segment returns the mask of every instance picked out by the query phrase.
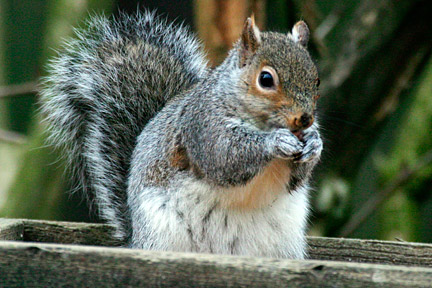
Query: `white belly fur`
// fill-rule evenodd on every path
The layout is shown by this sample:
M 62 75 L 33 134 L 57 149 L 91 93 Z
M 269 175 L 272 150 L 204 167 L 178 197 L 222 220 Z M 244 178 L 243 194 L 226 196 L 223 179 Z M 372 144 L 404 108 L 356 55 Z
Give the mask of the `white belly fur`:
M 155 203 L 156 198 L 149 202 L 145 201 L 141 202 L 141 208 L 151 216 L 149 220 L 149 227 L 152 231 L 152 246 L 147 248 L 159 250 L 200 252 L 257 256 L 303 259 L 305 248 L 305 233 L 308 210 L 308 197 L 306 188 L 300 188 L 288 194 L 285 185 L 289 178 L 290 168 L 280 159 L 269 164 L 266 169 L 246 185 L 241 187 L 225 188 L 216 188 L 201 181 L 192 179 L 183 182 L 180 189 L 175 191 L 170 199 L 165 210 L 155 209 L 163 202 Z

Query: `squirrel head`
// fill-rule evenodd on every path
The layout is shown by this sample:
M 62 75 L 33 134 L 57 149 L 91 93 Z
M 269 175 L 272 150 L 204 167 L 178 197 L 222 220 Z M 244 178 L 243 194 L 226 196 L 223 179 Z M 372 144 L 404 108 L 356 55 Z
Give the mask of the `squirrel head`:
M 249 114 L 253 116 L 256 123 L 266 129 L 279 128 L 288 128 L 295 133 L 299 133 L 313 124 L 316 105 L 319 96 L 318 91 L 319 81 L 317 69 L 306 48 L 309 37 L 309 30 L 305 22 L 300 21 L 295 24 L 291 33 L 286 34 L 271 32 L 260 32 L 252 17 L 246 20 L 240 40 L 237 46 L 239 58 L 239 65 L 242 70 L 242 77 L 247 86 L 247 92 L 244 96 L 243 103 Z

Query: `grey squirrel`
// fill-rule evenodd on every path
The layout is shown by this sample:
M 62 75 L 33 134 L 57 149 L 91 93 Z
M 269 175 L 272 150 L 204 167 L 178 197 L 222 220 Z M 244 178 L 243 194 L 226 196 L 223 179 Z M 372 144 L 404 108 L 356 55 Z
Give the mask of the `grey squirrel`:
M 318 161 L 323 147 L 315 117 L 319 81 L 316 67 L 306 49 L 310 31 L 303 21 L 298 22 L 290 33 L 259 32 L 252 17 L 246 20 L 241 36 L 220 66 L 209 70 L 201 45 L 185 26 L 171 24 L 151 12 L 145 11 L 111 20 L 103 16 L 93 16 L 85 30 L 77 30 L 75 39 L 68 41 L 60 55 L 52 61 L 41 92 L 41 109 L 55 145 L 63 146 L 83 189 L 92 195 L 100 216 L 115 227 L 114 237 L 127 247 L 158 250 L 201 252 L 302 259 L 306 254 L 305 232 L 308 212 L 308 182 L 313 168 Z

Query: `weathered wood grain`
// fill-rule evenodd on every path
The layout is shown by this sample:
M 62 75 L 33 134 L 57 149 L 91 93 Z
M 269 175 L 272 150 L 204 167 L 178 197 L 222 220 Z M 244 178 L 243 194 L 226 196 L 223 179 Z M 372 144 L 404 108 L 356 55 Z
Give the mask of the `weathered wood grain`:
M 321 260 L 333 260 L 340 261 L 385 264 L 432 267 L 432 244 L 370 240 L 316 237 L 308 237 L 309 249 L 309 255 L 310 259 Z M 0 240 L 19 240 L 29 242 L 38 242 L 64 244 L 75 244 L 101 246 L 119 246 L 110 236 L 111 226 L 100 224 L 45 221 L 10 219 L 0 219 Z
M 19 219 L 10 219 L 0 218 L 0 240 L 18 240 L 28 242 L 40 242 L 47 243 L 70 244 L 92 245 L 99 246 L 119 246 L 119 243 L 115 242 L 110 236 L 110 231 L 113 229 L 108 225 L 89 223 L 63 222 Z
M 128 287 L 132 286 L 139 287 L 169 286 L 184 287 L 201 287 L 205 286 L 218 287 L 279 287 L 283 286 L 296 287 L 428 287 L 432 282 L 432 268 L 415 267 L 311 260 L 303 261 L 242 257 L 135 250 L 123 248 L 115 248 L 34 243 L 26 243 L 15 241 L 0 241 L 0 282 L 2 286 L 9 287 Z
M 334 260 L 352 262 L 374 263 L 383 264 L 432 267 L 432 244 L 405 242 L 384 241 L 376 240 L 365 240 L 337 238 L 315 237 L 309 237 L 308 241 L 309 245 L 309 259 Z
M 23 220 L 16 219 L 12 219 L 0 218 L 0 240 L 23 240 L 23 235 L 24 235 L 23 231 L 24 229 Z
M 76 244 L 102 246 L 120 246 L 109 236 L 112 229 L 109 225 L 82 223 L 60 222 L 24 221 L 24 241 L 31 241 L 49 243 Z
M 9 287 L 38 286 L 49 287 L 76 286 L 80 287 L 149 286 L 213 286 L 220 287 L 231 286 L 274 287 L 279 286 L 302 287 L 432 287 L 432 244 L 370 240 L 314 237 L 308 237 L 310 260 L 300 261 L 260 258 L 135 250 L 122 248 L 94 247 L 98 246 L 114 246 L 118 244 L 110 238 L 111 226 L 96 224 L 28 220 L 16 219 L 0 219 L 0 240 L 16 240 L 14 241 L 0 241 L 0 287 Z

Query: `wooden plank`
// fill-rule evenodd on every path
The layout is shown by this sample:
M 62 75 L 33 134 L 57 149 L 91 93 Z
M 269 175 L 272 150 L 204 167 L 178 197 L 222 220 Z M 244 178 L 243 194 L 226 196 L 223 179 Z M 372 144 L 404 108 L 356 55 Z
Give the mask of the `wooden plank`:
M 46 243 L 69 244 L 94 245 L 97 246 L 120 246 L 117 242 L 110 237 L 110 233 L 113 229 L 109 225 L 90 223 L 67 222 L 38 220 L 16 219 L 12 219 L 0 218 L 0 240 L 15 240 L 29 242 L 41 242 Z
M 311 260 L 304 261 L 198 254 L 136 250 L 132 249 L 33 243 L 26 243 L 15 241 L 0 241 L 0 284 L 6 287 L 58 287 L 62 286 L 77 287 L 149 287 L 158 286 L 203 287 L 207 286 L 218 287 L 278 287 L 282 286 L 299 287 L 428 287 L 432 282 L 432 268 L 396 266 L 374 264 Z
M 415 266 L 432 267 L 432 244 L 370 240 L 316 237 L 308 237 L 309 249 L 309 258 L 316 260 L 330 260 L 352 262 Z M 101 246 L 120 246 L 116 242 L 112 240 L 109 234 L 112 228 L 108 225 L 98 224 L 63 222 L 10 219 L 0 219 L 0 240 L 18 240 L 28 242 L 38 242 L 64 244 L 75 244 Z
M 309 237 L 308 241 L 309 247 L 309 255 L 310 259 L 330 260 L 334 260 L 351 262 L 374 263 L 413 266 L 417 266 L 432 267 L 432 244 L 405 242 L 370 240 L 348 239 L 341 238 Z
M 112 228 L 108 225 L 85 223 L 63 222 L 47 221 L 25 220 L 23 221 L 24 229 L 24 241 L 42 242 L 45 243 L 72 244 L 90 245 L 101 246 L 119 246 L 119 244 L 109 236 Z
M 24 228 L 23 221 L 18 219 L 12 219 L 0 218 L 0 240 L 23 240 L 23 239 L 24 231 L 23 233 Z

